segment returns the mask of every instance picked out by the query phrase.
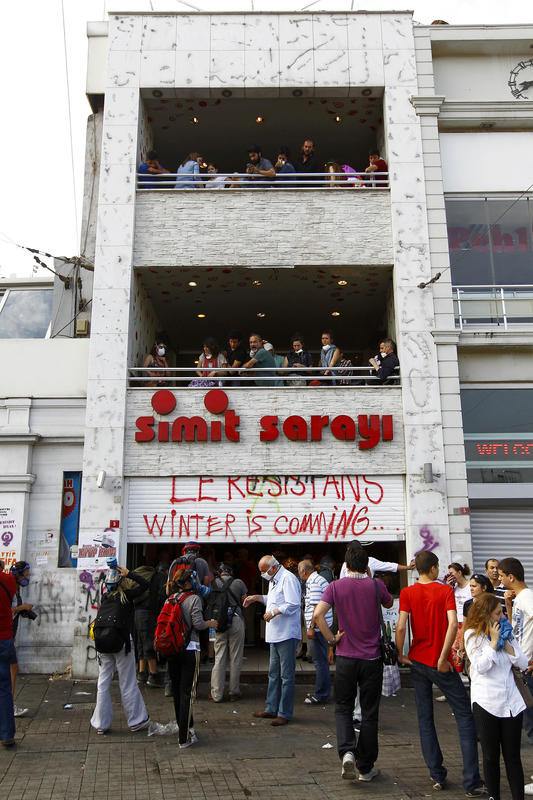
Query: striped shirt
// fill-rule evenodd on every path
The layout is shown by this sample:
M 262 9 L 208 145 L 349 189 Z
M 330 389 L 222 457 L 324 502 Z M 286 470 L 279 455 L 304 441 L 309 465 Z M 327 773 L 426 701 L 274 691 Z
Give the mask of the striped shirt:
M 306 582 L 304 615 L 307 629 L 311 628 L 311 621 L 315 607 L 321 599 L 324 592 L 328 586 L 328 582 L 315 571 L 311 573 Z M 326 622 L 330 628 L 333 623 L 333 613 L 330 608 L 325 617 Z

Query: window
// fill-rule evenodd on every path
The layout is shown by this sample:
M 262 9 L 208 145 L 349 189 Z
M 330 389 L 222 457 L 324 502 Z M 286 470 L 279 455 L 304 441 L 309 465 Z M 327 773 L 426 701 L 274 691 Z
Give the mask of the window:
M 446 209 L 452 281 L 455 286 L 478 286 L 533 285 L 533 197 L 527 197 L 500 196 L 472 197 L 446 197 Z
M 461 389 L 461 396 L 466 458 L 469 483 L 516 483 L 533 482 L 533 388 L 503 388 L 483 388 Z
M 8 289 L 0 298 L 0 339 L 23 338 L 45 338 L 51 321 L 53 293 L 52 289 L 39 288 L 41 289 Z

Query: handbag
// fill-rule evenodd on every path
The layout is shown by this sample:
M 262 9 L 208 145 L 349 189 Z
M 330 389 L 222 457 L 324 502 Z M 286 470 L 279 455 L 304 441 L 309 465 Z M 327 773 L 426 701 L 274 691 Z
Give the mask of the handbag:
M 525 679 L 524 673 L 517 667 L 513 666 L 512 669 L 513 676 L 518 690 L 528 709 L 533 707 L 533 696 Z
M 395 666 L 398 662 L 398 652 L 396 646 L 391 637 L 387 632 L 383 619 L 381 607 L 381 601 L 378 590 L 377 584 L 375 578 L 372 578 L 375 587 L 380 625 L 382 634 L 380 644 L 381 655 L 384 666 Z

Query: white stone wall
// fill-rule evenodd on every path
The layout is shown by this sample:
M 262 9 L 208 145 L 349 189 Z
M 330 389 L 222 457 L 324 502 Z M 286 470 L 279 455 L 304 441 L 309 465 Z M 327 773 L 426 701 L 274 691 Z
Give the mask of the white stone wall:
M 137 199 L 134 251 L 134 266 L 243 266 L 346 265 L 391 264 L 393 260 L 389 193 L 384 191 L 348 190 L 314 192 L 309 190 L 257 191 L 227 190 L 223 192 L 140 192 Z M 261 225 L 261 235 L 257 236 L 258 220 L 269 220 L 270 224 Z M 286 226 L 282 221 L 290 221 L 288 228 L 281 232 Z

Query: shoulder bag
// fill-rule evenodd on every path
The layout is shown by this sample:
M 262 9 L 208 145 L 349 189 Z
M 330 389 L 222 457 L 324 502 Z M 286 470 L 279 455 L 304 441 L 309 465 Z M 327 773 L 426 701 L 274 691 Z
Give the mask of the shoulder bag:
M 375 578 L 372 578 L 375 587 L 378 611 L 381 630 L 380 650 L 384 666 L 392 666 L 397 664 L 398 660 L 398 652 L 395 644 L 392 640 L 391 636 L 387 633 L 382 614 L 381 600 Z

